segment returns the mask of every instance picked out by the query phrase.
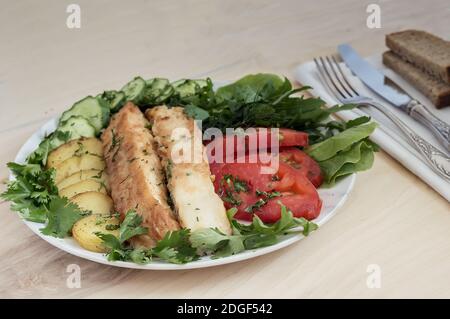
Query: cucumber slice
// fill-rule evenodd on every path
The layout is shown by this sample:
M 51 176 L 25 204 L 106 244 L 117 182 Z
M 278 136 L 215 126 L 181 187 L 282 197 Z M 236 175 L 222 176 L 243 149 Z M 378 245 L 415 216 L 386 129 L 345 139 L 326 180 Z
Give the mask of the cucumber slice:
M 172 87 L 176 88 L 180 86 L 181 86 L 187 82 L 187 80 L 185 79 L 182 79 L 175 81 L 171 83 Z
M 102 128 L 104 128 L 109 125 L 110 115 L 111 114 L 108 102 L 101 98 L 96 98 L 102 109 Z
M 196 80 L 190 80 L 194 82 L 199 86 L 197 87 L 201 88 L 206 87 L 208 84 L 207 80 L 203 79 L 200 79 Z
M 96 130 L 90 123 L 87 119 L 81 116 L 72 116 L 59 126 L 55 132 L 55 135 L 58 136 L 58 134 L 70 134 L 67 140 L 65 138 L 65 142 L 82 137 L 96 137 Z
M 199 88 L 198 84 L 195 81 L 191 80 L 184 80 L 183 82 L 177 81 L 172 84 L 173 88 L 174 87 L 176 94 L 177 92 L 181 99 L 182 98 L 193 95 L 195 95 L 197 91 Z
M 140 77 L 135 77 L 134 79 L 129 82 L 121 89 L 125 94 L 126 95 L 126 99 L 135 103 L 135 104 L 139 104 L 140 103 L 146 87 L 146 83 L 145 80 Z
M 148 105 L 153 105 L 161 103 L 165 101 L 169 97 L 170 97 L 173 92 L 173 90 L 170 84 L 168 79 L 162 78 L 155 78 L 146 80 L 146 87 L 141 101 L 143 106 Z
M 71 140 L 76 139 L 83 137 L 96 137 L 96 129 L 90 124 L 88 120 L 83 117 L 79 116 L 73 116 L 68 119 L 59 125 L 57 129 L 49 137 L 49 150 L 52 150 L 67 142 Z
M 107 104 L 104 100 L 100 99 L 90 96 L 89 96 L 77 102 L 68 110 L 63 113 L 59 121 L 59 126 L 63 125 L 65 121 L 74 116 L 80 116 L 86 119 L 89 123 L 89 124 L 95 128 L 96 134 L 98 134 L 103 127 L 109 122 L 109 117 L 110 113 L 109 108 Z
M 163 90 L 168 84 L 169 86 L 169 80 L 165 78 L 153 78 L 155 79 L 151 79 L 151 89 L 155 91 L 158 90 Z
M 124 92 L 120 91 L 110 90 L 112 91 L 105 91 L 99 96 L 108 103 L 110 111 L 115 112 L 119 111 L 121 107 L 125 104 L 126 100 L 126 96 Z
M 170 85 L 169 84 L 166 88 L 161 91 L 159 95 L 155 100 L 156 103 L 159 104 L 163 103 L 175 93 L 175 92 L 174 88 Z

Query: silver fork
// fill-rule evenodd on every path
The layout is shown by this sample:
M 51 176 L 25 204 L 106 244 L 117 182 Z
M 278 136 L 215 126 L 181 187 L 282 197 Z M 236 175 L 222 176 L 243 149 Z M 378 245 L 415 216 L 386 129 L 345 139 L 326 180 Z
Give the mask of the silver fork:
M 342 103 L 349 104 L 355 104 L 359 107 L 364 106 L 374 107 L 390 119 L 405 135 L 408 139 L 409 143 L 422 155 L 429 164 L 433 170 L 448 181 L 450 181 L 450 157 L 432 145 L 416 133 L 392 112 L 381 104 L 368 97 L 359 94 L 355 88 L 351 85 L 334 56 L 329 57 L 324 57 L 314 58 L 314 61 L 324 84 L 328 87 L 329 91 Z

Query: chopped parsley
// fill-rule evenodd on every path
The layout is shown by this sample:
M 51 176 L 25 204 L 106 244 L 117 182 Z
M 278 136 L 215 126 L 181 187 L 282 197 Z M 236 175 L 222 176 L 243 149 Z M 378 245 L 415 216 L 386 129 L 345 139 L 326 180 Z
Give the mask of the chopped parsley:
M 98 174 L 97 174 L 92 177 L 97 178 L 101 178 L 103 174 L 103 170 L 99 170 Z
M 78 147 L 78 149 L 74 152 L 74 156 L 75 156 L 79 157 L 83 155 L 83 150 L 84 152 L 85 147 L 82 143 L 78 141 L 77 143 Z M 87 154 L 88 153 L 86 150 L 84 154 Z
M 228 186 L 232 186 L 234 189 L 234 191 L 238 193 L 243 192 L 248 192 L 249 190 L 248 183 L 230 174 L 225 174 L 223 177 L 223 181 L 227 183 Z
M 127 175 L 119 184 L 121 184 L 125 182 L 130 176 L 131 175 Z
M 134 157 L 130 159 L 129 158 L 128 163 L 131 163 L 135 161 L 135 160 L 139 160 L 138 159 L 137 157 Z
M 242 202 L 239 196 L 234 194 L 231 190 L 227 189 L 222 189 L 219 194 L 221 198 L 224 202 L 227 202 L 235 206 L 239 206 Z
M 238 206 L 243 202 L 238 194 L 242 192 L 247 193 L 249 189 L 248 183 L 230 174 L 225 174 L 220 181 L 219 194 L 223 201 L 227 202 L 235 206 Z
M 71 136 L 71 132 L 69 131 L 64 131 L 56 130 L 54 134 L 55 134 L 56 138 L 60 140 L 65 143 L 65 142 L 69 141 Z M 73 123 L 72 124 L 73 126 Z
M 169 159 L 167 162 L 166 168 L 166 172 L 167 178 L 168 180 L 172 178 L 172 172 L 173 164 L 172 160 Z
M 246 212 L 251 213 L 258 210 L 262 207 L 267 204 L 270 199 L 281 196 L 281 193 L 276 191 L 271 192 L 267 192 L 258 190 L 256 190 L 256 195 L 262 197 L 257 200 L 254 204 L 250 205 L 244 209 Z
M 105 226 L 105 229 L 111 231 L 115 230 L 120 228 L 120 225 L 116 224 L 109 224 Z
M 114 149 L 114 152 L 112 156 L 112 162 L 115 162 L 116 157 L 121 146 L 121 144 L 123 140 L 123 136 L 119 137 L 116 136 L 114 129 L 111 130 L 112 137 L 111 141 L 111 145 L 108 151 L 108 153 L 112 152 Z

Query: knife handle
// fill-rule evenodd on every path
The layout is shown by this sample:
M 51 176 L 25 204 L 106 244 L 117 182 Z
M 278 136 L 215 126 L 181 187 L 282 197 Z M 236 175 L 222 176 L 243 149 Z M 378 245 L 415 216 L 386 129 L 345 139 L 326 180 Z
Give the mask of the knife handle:
M 366 105 L 374 107 L 388 117 L 405 135 L 408 139 L 410 144 L 424 157 L 432 169 L 441 176 L 450 182 L 450 156 L 441 151 L 428 142 L 419 135 L 392 112 L 381 104 L 372 100 L 368 100 L 367 102 L 361 102 L 360 105 Z
M 407 111 L 411 117 L 428 127 L 432 132 L 438 139 L 448 152 L 450 152 L 450 125 L 443 121 L 438 118 L 419 102 L 415 100 L 411 100 L 411 101 L 407 106 Z

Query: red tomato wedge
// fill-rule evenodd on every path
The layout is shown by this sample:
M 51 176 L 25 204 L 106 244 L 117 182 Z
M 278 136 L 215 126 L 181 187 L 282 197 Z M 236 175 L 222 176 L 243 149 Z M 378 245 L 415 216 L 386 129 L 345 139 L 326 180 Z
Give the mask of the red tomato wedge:
M 304 132 L 298 131 L 291 129 L 281 128 L 280 130 L 279 128 L 279 133 L 280 147 L 299 146 L 305 147 L 308 146 L 308 134 Z
M 316 218 L 320 212 L 322 204 L 316 189 L 304 174 L 296 173 L 290 165 L 280 161 L 278 171 L 274 174 L 261 174 L 262 163 L 244 163 L 210 164 L 211 171 L 215 178 L 214 185 L 216 191 L 225 203 L 226 208 L 237 207 L 238 211 L 234 218 L 251 221 L 254 214 L 260 217 L 263 222 L 273 223 L 280 219 L 281 213 L 281 208 L 280 203 L 292 211 L 295 217 L 303 217 L 309 220 Z
M 215 162 L 220 163 L 231 162 L 237 158 L 258 150 L 270 150 L 273 148 L 272 141 L 272 132 L 270 128 L 256 128 L 253 133 L 248 133 L 240 135 L 227 135 L 215 139 L 207 144 L 207 153 L 211 163 Z M 304 147 L 308 146 L 308 133 L 282 128 L 278 130 L 278 147 L 292 147 L 290 146 Z M 222 150 L 222 154 L 218 154 L 218 150 Z
M 317 188 L 322 184 L 323 180 L 323 176 L 320 167 L 316 161 L 310 157 L 305 153 L 297 148 L 293 147 L 285 148 L 280 150 L 280 161 L 289 165 L 292 169 L 295 174 L 300 174 L 307 177 L 310 182 Z

